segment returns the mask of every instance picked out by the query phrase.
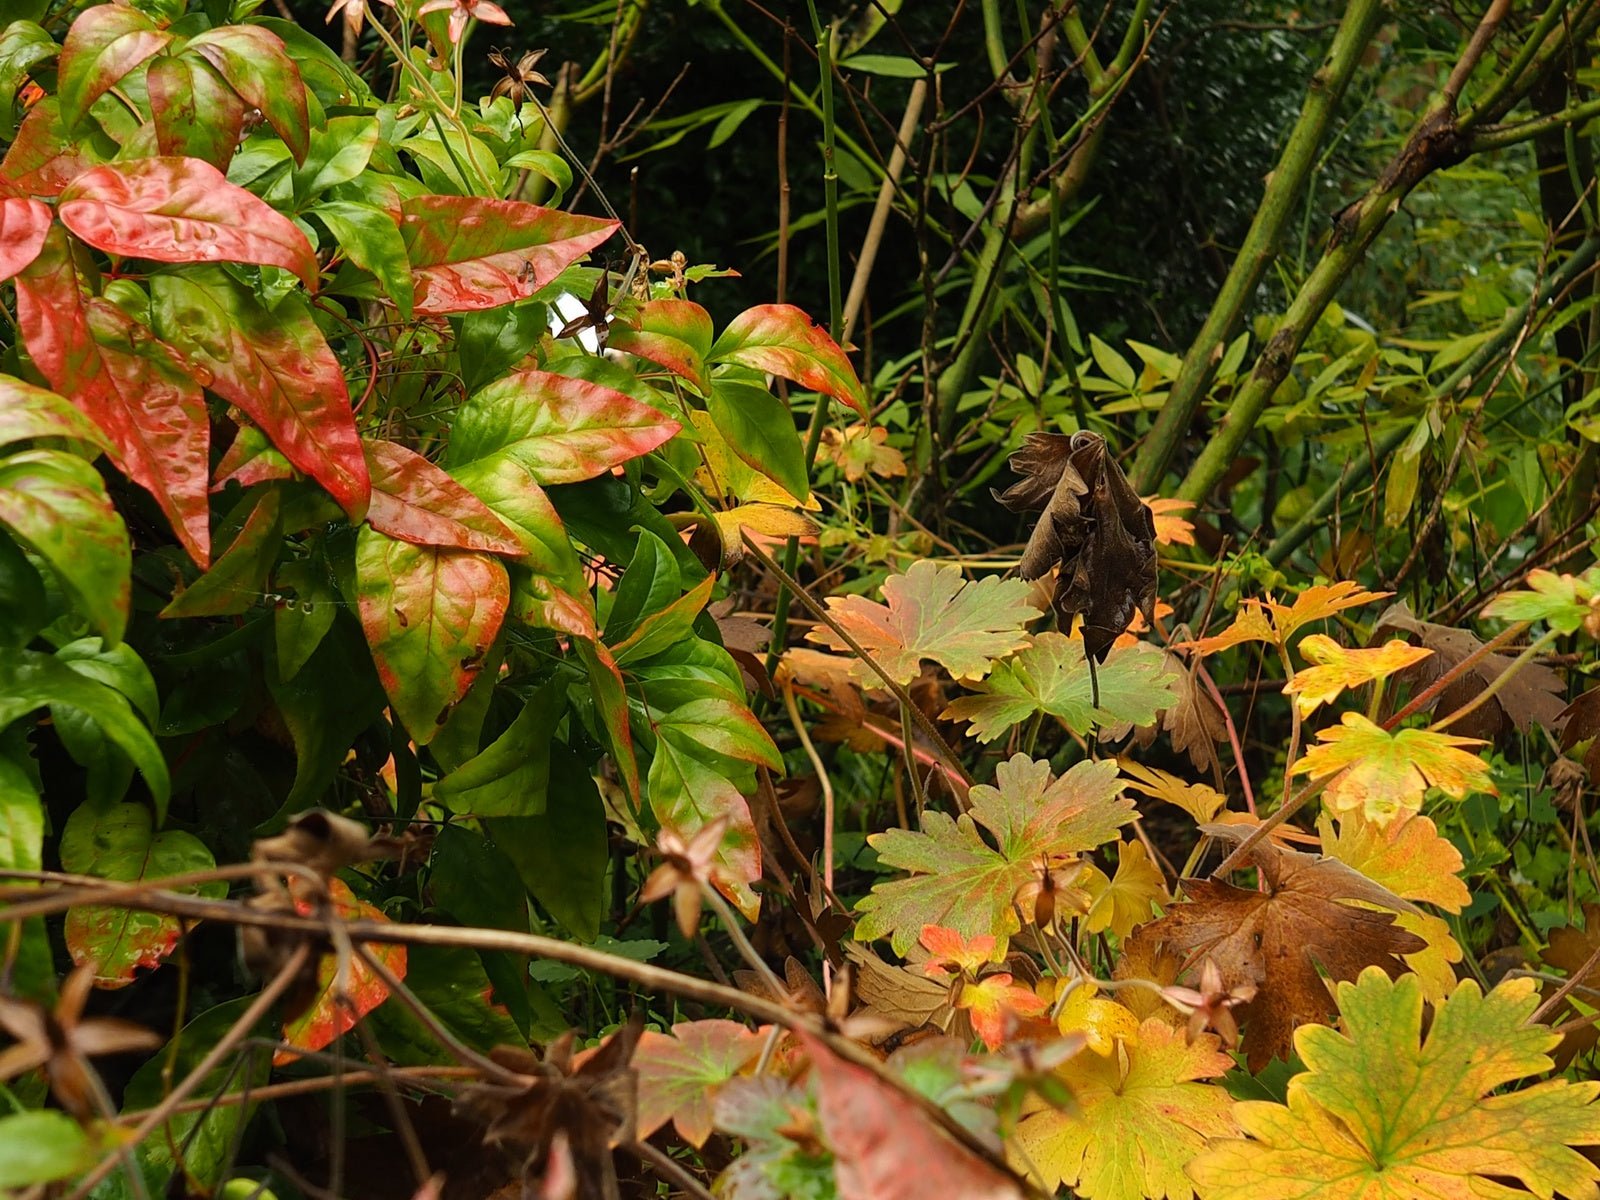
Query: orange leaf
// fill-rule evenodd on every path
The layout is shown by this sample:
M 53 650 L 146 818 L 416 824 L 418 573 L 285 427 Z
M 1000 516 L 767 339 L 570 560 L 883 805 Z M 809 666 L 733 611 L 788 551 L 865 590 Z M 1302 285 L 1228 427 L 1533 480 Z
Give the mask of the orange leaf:
M 1172 498 L 1151 497 L 1144 500 L 1152 513 L 1155 531 L 1155 539 L 1158 544 L 1175 545 L 1194 545 L 1193 522 L 1172 514 L 1194 508 L 1193 502 Z
M 995 1050 L 1006 1041 L 1008 1014 L 1026 1018 L 1040 1015 L 1047 1009 L 1048 1003 L 1028 988 L 1014 983 L 1012 974 L 1002 972 L 964 986 L 955 1007 L 967 1010 L 974 1029 L 989 1050 Z

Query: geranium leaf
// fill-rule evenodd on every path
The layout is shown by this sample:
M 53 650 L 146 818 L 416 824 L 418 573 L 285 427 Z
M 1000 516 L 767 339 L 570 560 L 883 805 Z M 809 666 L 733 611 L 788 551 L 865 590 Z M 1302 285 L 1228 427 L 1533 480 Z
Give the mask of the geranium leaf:
M 470 491 L 424 457 L 396 443 L 376 438 L 363 442 L 373 489 L 367 520 L 372 527 L 395 538 L 415 544 L 482 551 L 502 555 L 520 555 L 523 544 L 487 506 Z
M 1154 907 L 1168 903 L 1169 898 L 1164 878 L 1159 868 L 1151 862 L 1143 843 L 1135 841 L 1119 843 L 1115 875 L 1108 881 L 1096 868 L 1085 886 L 1094 899 L 1083 923 L 1087 932 L 1096 933 L 1109 929 L 1119 938 L 1126 938 L 1135 927 L 1150 921 Z
M 1424 647 L 1414 647 L 1399 639 L 1394 639 L 1376 649 L 1347 649 L 1321 633 L 1303 638 L 1298 647 L 1299 654 L 1314 665 L 1296 673 L 1282 690 L 1292 696 L 1302 715 L 1309 715 L 1323 704 L 1332 701 L 1345 691 L 1382 679 L 1405 670 L 1431 655 L 1432 651 Z
M 1145 766 L 1124 757 L 1119 763 L 1123 778 L 1123 786 L 1181 808 L 1199 824 L 1209 823 L 1226 805 L 1226 797 L 1206 784 L 1191 784 L 1169 773 Z
M 0 280 L 10 279 L 28 266 L 39 256 L 52 223 L 53 215 L 49 207 L 40 201 L 27 197 L 0 197 Z
M 1543 621 L 1554 632 L 1567 636 L 1585 628 L 1592 638 L 1600 638 L 1600 568 L 1591 568 L 1582 575 L 1564 575 L 1542 569 L 1532 570 L 1527 577 L 1528 589 L 1505 592 L 1494 598 L 1483 610 L 1484 615 L 1510 621 Z
M 250 107 L 257 109 L 291 152 L 297 163 L 306 159 L 309 130 L 306 88 L 296 65 L 287 54 L 282 40 L 260 25 L 229 24 L 205 31 L 190 39 L 185 51 L 203 57 Z
M 1251 640 L 1285 645 L 1306 624 L 1325 619 L 1349 608 L 1357 607 L 1388 596 L 1388 592 L 1369 592 L 1352 582 L 1342 581 L 1329 585 L 1318 585 L 1307 588 L 1289 605 L 1271 600 L 1244 600 L 1234 623 L 1223 633 L 1183 645 L 1206 655 Z
M 626 352 L 662 367 L 686 380 L 703 396 L 710 396 L 712 388 L 705 365 L 713 344 L 713 328 L 710 316 L 702 306 L 687 300 L 666 298 L 647 301 L 635 313 L 612 324 L 607 341 L 608 349 Z
M 1003 943 L 1020 928 L 1014 901 L 1019 889 L 1047 863 L 1085 852 L 1114 838 L 1118 829 L 1135 818 L 1132 803 L 1119 797 L 1115 762 L 1080 763 L 1053 779 L 1048 763 L 1018 755 L 998 767 L 995 786 L 977 785 L 970 792 L 970 810 L 956 819 L 930 809 L 924 813 L 922 832 L 891 829 L 868 838 L 884 865 L 912 872 L 912 877 L 878 884 L 856 907 L 862 915 L 855 934 L 861 942 L 889 935 L 896 953 L 906 954 L 926 924 L 946 926 L 967 937 L 988 933 Z
M 866 416 L 866 392 L 845 354 L 824 329 L 801 310 L 791 305 L 770 304 L 753 307 L 738 315 L 720 334 L 706 358 L 710 363 L 735 363 L 791 380 L 800 386 L 826 394 Z
M 703 1146 L 713 1132 L 712 1105 L 722 1085 L 736 1076 L 759 1055 L 767 1037 L 733 1021 L 712 1019 L 675 1024 L 670 1036 L 648 1030 L 642 1033 L 631 1064 L 638 1073 L 638 1135 L 645 1138 L 671 1120 L 680 1136 L 696 1147 Z
M 1342 1029 L 1311 1027 L 1298 1032 L 1295 1045 L 1308 1069 L 1290 1081 L 1287 1105 L 1257 1101 L 1238 1104 L 1234 1112 L 1249 1140 L 1217 1141 L 1193 1159 L 1188 1170 L 1206 1200 L 1352 1200 L 1365 1197 L 1511 1195 L 1505 1181 L 1516 1180 L 1530 1195 L 1592 1195 L 1600 1170 L 1574 1147 L 1600 1144 L 1600 1083 L 1556 1079 L 1512 1091 L 1506 1086 L 1549 1070 L 1558 1035 L 1530 1020 L 1539 1002 L 1533 979 L 1507 979 L 1485 996 L 1475 981 L 1462 981 L 1435 1014 L 1424 1037 L 1422 988 L 1414 976 L 1391 981 L 1380 970 L 1370 969 L 1337 989 Z
M 1338 811 L 1361 807 L 1370 819 L 1383 823 L 1419 810 L 1426 789 L 1432 786 L 1459 800 L 1471 793 L 1497 794 L 1486 763 L 1466 748 L 1484 744 L 1478 740 L 1418 729 L 1387 731 L 1355 712 L 1343 713 L 1341 726 L 1318 731 L 1319 745 L 1310 747 L 1294 766 L 1293 773 L 1318 778 L 1340 773 L 1326 788 L 1325 800 Z
M 935 661 L 957 678 L 978 678 L 988 673 L 994 660 L 1028 644 L 1023 625 L 1040 615 L 1029 600 L 1030 586 L 1019 580 L 1003 580 L 994 576 L 967 583 L 956 566 L 920 559 L 903 575 L 890 575 L 882 586 L 886 606 L 858 596 L 829 597 L 827 603 L 834 617 L 896 682 L 907 683 L 916 676 L 924 659 Z M 826 626 L 815 627 L 807 637 L 833 650 L 849 650 L 848 644 Z M 859 661 L 852 668 L 855 679 L 865 683 L 877 677 Z
M 109 3 L 89 7 L 74 21 L 63 43 L 59 69 L 59 95 L 62 116 L 69 129 L 77 125 L 97 99 L 141 64 L 171 43 L 174 35 L 160 29 L 140 9 Z

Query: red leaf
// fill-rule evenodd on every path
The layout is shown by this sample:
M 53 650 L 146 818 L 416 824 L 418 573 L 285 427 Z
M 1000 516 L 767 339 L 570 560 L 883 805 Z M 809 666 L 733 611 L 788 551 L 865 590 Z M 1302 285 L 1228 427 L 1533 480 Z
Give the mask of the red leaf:
M 305 1051 L 320 1051 L 354 1026 L 357 1020 L 385 1001 L 390 994 L 387 985 L 358 957 L 350 957 L 343 999 L 335 994 L 334 983 L 339 961 L 335 954 L 325 954 L 320 961 L 318 971 L 319 990 L 313 1004 L 293 1020 L 284 1024 L 284 1042 Z M 342 919 L 382 921 L 389 920 L 379 908 L 356 899 L 343 881 L 336 878 L 328 882 L 334 910 Z M 404 979 L 407 968 L 407 951 L 404 945 L 369 944 L 369 949 L 397 978 Z M 273 1055 L 274 1066 L 294 1062 L 300 1055 L 282 1048 Z M 296 909 L 304 916 L 314 912 L 309 902 L 296 901 Z
M 258 25 L 228 25 L 206 31 L 192 38 L 185 49 L 199 54 L 217 70 L 238 96 L 260 113 L 288 147 L 297 163 L 303 163 L 308 149 L 309 126 L 306 88 L 299 70 L 286 51 L 282 39 Z
M 426 314 L 458 313 L 496 307 L 526 299 L 618 229 L 618 222 L 570 214 L 523 202 L 460 196 L 419 196 L 403 201 L 401 230 L 415 278 L 415 311 Z
M 210 372 L 209 388 L 247 414 L 295 467 L 322 485 L 353 521 L 361 520 L 369 503 L 370 483 L 343 370 L 300 298 L 287 296 L 271 312 L 219 268 L 197 268 L 151 278 L 153 306 L 159 329 L 193 361 Z
M 687 380 L 705 397 L 711 392 L 705 361 L 713 344 L 713 328 L 710 316 L 703 307 L 690 301 L 669 298 L 649 301 L 642 305 L 637 314 L 626 322 L 619 321 L 611 327 L 607 343 L 608 348 L 627 352 L 656 364 Z
M 31 264 L 40 254 L 52 222 L 52 213 L 48 206 L 35 199 L 15 197 L 0 199 L 0 280 L 9 279 Z
M 146 82 L 160 154 L 196 157 L 224 171 L 237 148 L 247 107 L 208 62 L 196 56 L 184 54 L 160 58 L 148 68 Z
M 771 304 L 751 308 L 740 314 L 721 334 L 707 357 L 713 362 L 732 362 L 786 378 L 802 386 L 829 395 L 866 417 L 866 393 L 846 355 L 823 328 L 801 310 L 791 305 Z
M 16 279 L 18 322 L 27 351 L 54 390 L 72 399 L 113 441 L 118 468 L 155 497 L 195 562 L 203 567 L 209 564 L 210 531 L 207 500 L 209 428 L 203 396 L 173 349 L 108 301 L 83 296 L 65 233 L 57 227 L 49 233 L 43 254 Z
M 318 264 L 304 233 L 256 196 L 228 182 L 214 166 L 194 158 L 156 157 L 104 165 L 83 173 L 62 192 L 58 212 L 62 222 L 84 241 L 108 253 L 174 263 L 227 261 L 278 266 L 296 273 L 311 289 L 317 284 Z
M 473 684 L 505 616 L 509 602 L 509 582 L 504 564 L 483 553 L 414 546 L 364 526 L 357 535 L 356 562 L 359 614 L 380 678 L 395 713 L 417 743 L 428 744 L 451 709 Z
M 41 101 L 26 114 L 11 145 L 0 163 L 0 174 L 12 192 L 52 196 L 85 171 L 99 164 L 103 160 L 93 149 L 88 138 L 71 138 L 62 127 L 58 100 L 51 96 Z
M 503 555 L 519 555 L 523 549 L 521 541 L 481 500 L 421 455 L 395 443 L 380 439 L 364 442 L 373 488 L 367 519 L 372 528 L 412 544 L 474 550 Z
M 102 4 L 84 11 L 71 26 L 64 41 L 59 68 L 59 95 L 63 116 L 69 129 L 77 124 L 100 96 L 173 40 L 171 34 L 161 30 L 140 10 L 120 4 Z
M 268 442 L 264 434 L 254 427 L 242 426 L 213 472 L 212 492 L 222 491 L 228 482 L 237 482 L 241 488 L 247 488 L 257 483 L 294 478 L 295 472 L 285 457 Z

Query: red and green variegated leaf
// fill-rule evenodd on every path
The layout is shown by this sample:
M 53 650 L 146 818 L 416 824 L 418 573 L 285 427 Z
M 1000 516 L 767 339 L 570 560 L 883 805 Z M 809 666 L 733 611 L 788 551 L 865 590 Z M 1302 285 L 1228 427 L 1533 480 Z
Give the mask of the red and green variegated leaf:
M 29 355 L 55 391 L 70 397 L 103 430 L 115 447 L 114 459 L 121 470 L 155 497 L 194 560 L 203 567 L 209 562 L 209 514 L 207 504 L 209 425 L 203 397 L 171 348 L 108 301 L 84 297 L 64 232 L 54 228 L 39 259 L 16 279 L 18 323 Z
M 75 138 L 67 134 L 61 120 L 57 97 L 47 96 L 26 113 L 13 141 L 0 162 L 0 176 L 10 192 L 40 196 L 54 196 L 79 175 L 104 161 L 88 138 Z
M 296 162 L 303 162 L 308 149 L 309 127 L 306 89 L 299 70 L 276 35 L 259 25 L 228 25 L 206 31 L 189 40 L 186 51 L 203 56 L 247 105 L 256 108 L 288 147 Z
M 382 1004 L 390 994 L 382 979 L 358 956 L 348 962 L 343 998 L 335 993 L 336 975 L 341 964 L 337 954 L 324 954 L 318 966 L 318 989 L 312 1004 L 282 1028 L 286 1045 L 305 1051 L 319 1051 L 356 1026 L 355 1022 Z M 343 880 L 331 879 L 328 888 L 335 912 L 346 920 L 387 921 L 386 914 L 373 905 L 357 900 Z M 371 944 L 369 950 L 394 976 L 403 980 L 407 971 L 407 954 L 405 945 Z M 292 1050 L 282 1048 L 274 1054 L 273 1065 L 285 1065 L 300 1057 Z M 312 914 L 312 904 L 297 900 L 296 907 L 304 915 Z
M 602 727 L 594 731 L 596 738 L 610 749 L 613 761 L 632 801 L 637 803 L 641 794 L 641 784 L 629 720 L 629 705 L 623 678 L 608 649 L 600 642 L 578 641 L 574 645 L 585 665 L 594 701 L 594 713 Z
M 241 427 L 213 473 L 212 493 L 221 491 L 232 481 L 244 489 L 262 482 L 295 478 L 295 470 L 282 453 L 274 448 L 263 433 L 254 426 L 246 425 Z
M 74 22 L 65 39 L 59 64 L 59 94 L 62 115 L 69 129 L 76 125 L 98 98 L 146 60 L 172 43 L 172 35 L 160 29 L 140 10 L 119 4 L 103 4 L 87 9 Z
M 141 804 L 126 803 L 104 808 L 82 804 L 66 822 L 59 849 L 64 870 L 123 883 L 135 883 L 215 867 L 213 855 L 197 837 L 182 831 L 154 832 L 151 810 Z M 95 986 L 117 989 L 132 983 L 138 970 L 157 967 L 176 946 L 182 931 L 179 918 L 127 909 L 83 907 L 70 909 L 65 920 L 65 941 L 75 963 L 95 962 Z M 217 897 L 227 894 L 225 882 L 178 888 L 183 893 Z
M 24 440 L 51 437 L 87 442 L 108 453 L 112 451 L 112 445 L 99 428 L 65 398 L 7 375 L 0 375 L 0 448 Z
M 636 316 L 613 324 L 608 337 L 608 348 L 627 352 L 664 368 L 686 380 L 703 395 L 710 395 L 710 384 L 705 363 L 713 343 L 713 329 L 710 316 L 702 306 L 690 301 L 670 298 L 649 301 L 641 306 Z
M 148 70 L 146 81 L 158 145 L 161 155 L 194 157 L 225 171 L 237 148 L 247 106 L 208 62 L 197 56 L 186 53 L 158 59 Z
M 103 165 L 83 173 L 62 191 L 57 212 L 62 222 L 85 242 L 108 253 L 172 263 L 225 261 L 277 266 L 292 271 L 314 290 L 319 269 L 309 241 L 295 225 L 254 195 L 229 182 L 214 166 L 195 158 L 155 157 Z
M 680 425 L 653 408 L 612 389 L 580 379 L 531 369 L 518 371 L 483 388 L 458 410 L 445 463 L 452 472 L 483 460 L 506 457 L 524 465 L 540 484 L 570 483 L 590 479 L 658 447 L 678 432 Z
M 429 195 L 403 201 L 401 231 L 415 277 L 415 311 L 427 314 L 460 313 L 501 306 L 526 299 L 606 239 L 618 228 L 618 222 L 560 212 L 524 202 L 460 196 Z
M 356 564 L 359 616 L 381 680 L 395 713 L 417 744 L 430 742 L 449 710 L 470 688 L 501 626 L 509 604 L 509 582 L 504 564 L 483 553 L 416 546 L 363 526 L 357 537 Z
M 364 442 L 372 485 L 372 496 L 366 519 L 372 527 L 394 538 L 420 545 L 473 550 L 502 555 L 520 555 L 523 545 L 508 527 L 475 495 L 422 456 L 393 442 L 372 439 Z
M 671 1120 L 680 1136 L 696 1147 L 703 1146 L 713 1132 L 712 1103 L 720 1087 L 758 1057 L 768 1037 L 733 1021 L 713 1019 L 676 1024 L 669 1035 L 648 1031 L 641 1034 L 631 1064 L 638 1073 L 638 1136 L 644 1139 Z
M 229 278 L 220 268 L 195 268 L 157 276 L 151 279 L 153 310 L 159 331 L 211 375 L 207 387 L 246 413 L 295 467 L 319 483 L 355 522 L 366 513 L 370 492 L 369 475 L 355 424 L 343 371 L 303 301 L 290 295 L 269 312 L 250 291 Z
M 186 587 L 181 588 L 159 615 L 164 618 L 227 615 L 247 612 L 261 593 L 283 545 L 281 534 L 281 497 L 279 489 L 268 489 L 259 494 L 233 536 L 208 571 Z M 237 523 L 235 517 L 223 524 Z
M 824 328 L 799 309 L 791 305 L 773 304 L 750 308 L 736 317 L 717 339 L 707 358 L 714 363 L 736 363 L 788 379 L 800 385 L 832 397 L 866 416 L 866 393 L 848 359 Z
M 0 198 L 0 281 L 12 278 L 36 259 L 42 249 L 53 219 L 51 211 L 48 206 L 35 199 L 20 197 Z
M 656 730 L 659 737 L 713 765 L 724 759 L 728 769 L 735 769 L 740 762 L 764 766 L 781 775 L 784 769 L 782 756 L 760 722 L 746 706 L 723 697 L 704 697 L 679 706 L 663 716 Z
M 751 885 L 761 877 L 761 850 L 747 800 L 733 783 L 690 752 L 664 739 L 659 739 L 649 768 L 647 784 L 651 808 L 663 827 L 677 833 L 686 843 L 705 826 L 723 818 L 728 824 L 712 862 L 711 881 L 752 922 L 759 914 L 760 900 Z

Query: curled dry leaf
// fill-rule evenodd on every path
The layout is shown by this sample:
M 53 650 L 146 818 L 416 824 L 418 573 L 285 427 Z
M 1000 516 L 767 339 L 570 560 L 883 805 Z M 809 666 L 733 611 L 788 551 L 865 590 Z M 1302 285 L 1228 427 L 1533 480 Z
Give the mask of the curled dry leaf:
M 1600 698 L 1600 688 L 1594 688 L 1580 695 L 1560 713 L 1559 719 L 1563 722 L 1561 742 L 1563 750 L 1572 750 L 1587 741 L 1589 745 L 1583 757 L 1583 762 L 1589 773 L 1591 782 L 1600 780 Z

